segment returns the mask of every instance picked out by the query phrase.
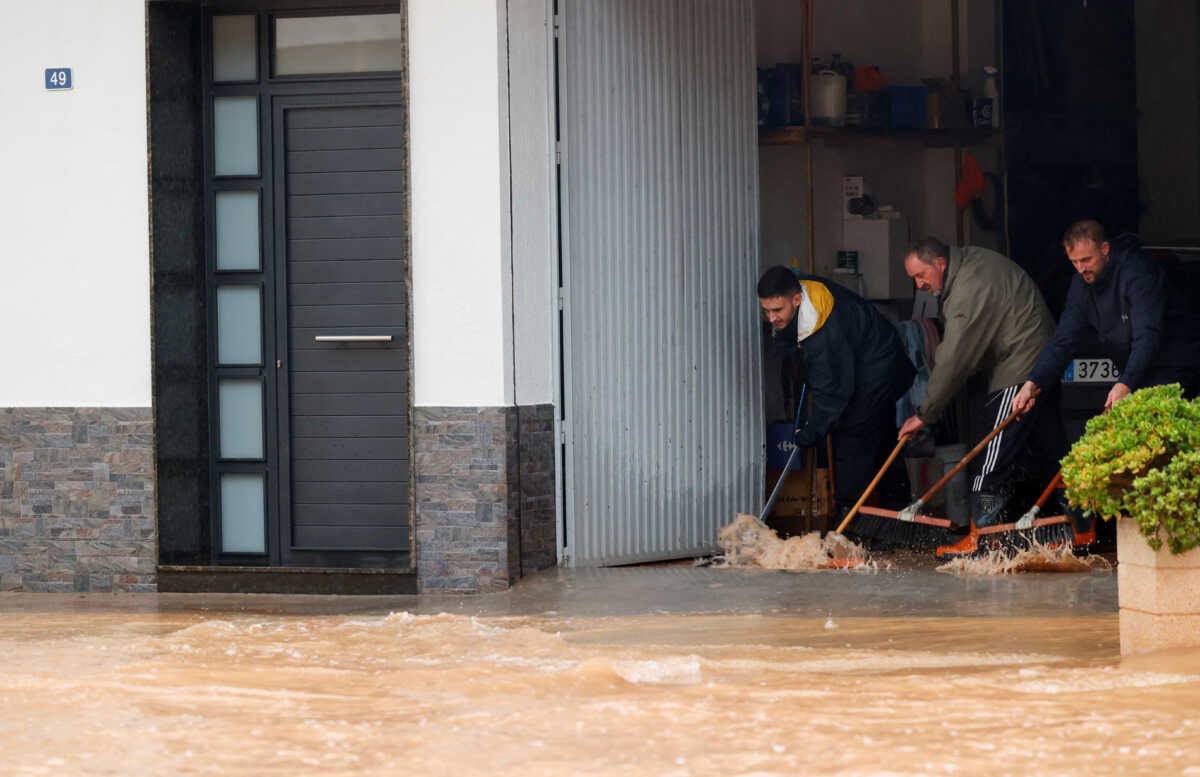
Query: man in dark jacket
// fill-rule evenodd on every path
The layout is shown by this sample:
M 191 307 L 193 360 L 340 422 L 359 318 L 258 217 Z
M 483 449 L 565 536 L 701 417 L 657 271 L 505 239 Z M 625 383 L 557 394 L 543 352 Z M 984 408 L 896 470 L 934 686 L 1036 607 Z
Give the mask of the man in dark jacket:
M 1121 375 L 1110 391 L 1104 405 L 1105 411 L 1137 388 L 1179 382 L 1188 396 L 1195 396 L 1200 387 L 1200 322 L 1189 308 L 1180 288 L 1168 284 L 1164 270 L 1145 259 L 1135 237 L 1125 234 L 1108 243 L 1104 229 L 1097 221 L 1085 220 L 1072 224 L 1063 237 L 1064 248 L 1077 273 L 1071 284 L 1063 314 L 1050 341 L 1046 344 L 1012 404 L 1022 414 L 1033 408 L 1038 394 L 1057 385 L 1068 364 L 1091 329 L 1098 335 Z
M 785 267 L 777 266 L 765 271 L 758 284 L 758 295 L 776 342 L 784 352 L 798 353 L 803 363 L 811 402 L 809 415 L 794 435 L 799 446 L 813 447 L 831 432 L 834 455 L 835 501 L 840 512 L 852 507 L 887 457 L 895 438 L 895 403 L 908 388 L 916 374 L 895 328 L 870 303 L 841 286 L 813 276 L 797 275 Z M 907 494 L 907 477 L 902 467 L 893 465 L 880 491 Z

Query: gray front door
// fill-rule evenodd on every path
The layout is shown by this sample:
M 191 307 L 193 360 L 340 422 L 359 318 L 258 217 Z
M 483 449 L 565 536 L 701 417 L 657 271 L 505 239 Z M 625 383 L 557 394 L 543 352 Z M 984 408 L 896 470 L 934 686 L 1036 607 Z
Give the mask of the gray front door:
M 277 277 L 278 353 L 283 354 L 278 392 L 280 456 L 278 539 L 283 564 L 304 565 L 395 567 L 410 566 L 409 455 L 408 424 L 409 361 L 406 298 L 404 108 L 393 96 L 285 96 L 273 100 L 275 195 L 276 262 L 285 271 Z

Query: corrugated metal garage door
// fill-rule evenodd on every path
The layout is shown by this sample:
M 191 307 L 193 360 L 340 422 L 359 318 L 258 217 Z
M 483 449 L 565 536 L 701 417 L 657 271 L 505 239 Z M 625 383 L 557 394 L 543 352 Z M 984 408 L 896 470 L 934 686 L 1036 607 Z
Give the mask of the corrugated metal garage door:
M 755 509 L 761 493 L 762 424 L 756 283 L 758 210 L 752 0 L 581 0 L 560 3 L 560 57 L 564 311 L 563 335 L 567 445 L 565 477 L 568 564 L 599 565 L 678 557 L 712 549 L 718 527 L 732 520 L 735 511 Z

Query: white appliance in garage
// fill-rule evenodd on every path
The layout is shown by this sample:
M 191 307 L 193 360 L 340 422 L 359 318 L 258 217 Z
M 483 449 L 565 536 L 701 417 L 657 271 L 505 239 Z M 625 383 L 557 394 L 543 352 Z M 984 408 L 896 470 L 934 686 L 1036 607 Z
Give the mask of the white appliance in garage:
M 903 268 L 903 259 L 909 243 L 909 228 L 907 220 L 897 214 L 887 218 L 867 218 L 843 221 L 843 245 L 845 250 L 857 252 L 859 272 L 862 278 L 863 296 L 869 299 L 893 299 L 912 296 L 913 284 Z

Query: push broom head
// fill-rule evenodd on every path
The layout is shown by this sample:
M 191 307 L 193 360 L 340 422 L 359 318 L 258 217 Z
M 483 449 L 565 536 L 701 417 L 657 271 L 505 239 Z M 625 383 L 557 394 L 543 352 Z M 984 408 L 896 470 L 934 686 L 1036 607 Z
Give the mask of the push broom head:
M 1012 559 L 1020 555 L 1035 557 L 1064 556 L 1095 541 L 1094 532 L 1090 535 L 1077 533 L 1069 516 L 1061 515 L 1030 519 L 1028 528 L 1018 528 L 1029 514 L 1028 512 L 1020 521 L 978 528 L 956 545 L 938 548 L 937 555 L 943 558 L 1001 558 Z
M 951 521 L 914 512 L 909 520 L 902 520 L 896 511 L 864 506 L 850 525 L 849 532 L 869 542 L 870 546 L 878 550 L 896 548 L 930 549 L 949 542 L 951 538 Z

